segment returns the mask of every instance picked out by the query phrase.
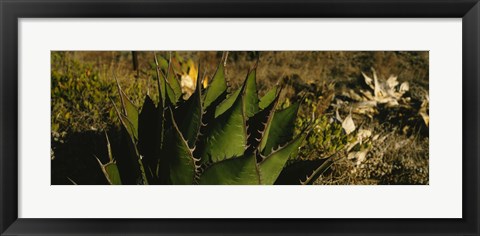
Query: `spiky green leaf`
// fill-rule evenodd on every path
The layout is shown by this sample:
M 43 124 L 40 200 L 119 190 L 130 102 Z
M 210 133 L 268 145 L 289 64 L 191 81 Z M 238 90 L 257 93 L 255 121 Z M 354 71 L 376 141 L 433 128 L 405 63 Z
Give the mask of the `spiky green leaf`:
M 173 128 L 171 131 L 173 136 L 168 140 L 167 153 L 168 163 L 169 169 L 169 173 L 171 184 L 181 185 L 182 184 L 192 184 L 194 180 L 196 171 L 196 160 L 193 156 L 193 150 L 189 148 L 187 140 L 185 140 L 174 119 L 172 110 L 170 110 L 170 117 L 172 122 Z
M 138 123 L 139 111 L 138 109 L 122 90 L 120 90 L 121 101 L 124 118 L 125 118 L 129 121 L 125 121 L 125 122 L 130 130 L 130 132 L 137 141 L 138 139 Z
M 263 110 L 264 109 L 270 105 L 275 99 L 277 95 L 277 93 L 278 87 L 276 86 L 271 89 L 260 99 L 259 104 L 259 108 Z
M 179 80 L 176 75 L 176 71 L 174 70 L 173 66 L 170 66 L 168 71 L 166 80 L 167 80 L 167 90 L 167 95 L 169 91 L 168 89 L 170 85 L 170 89 L 171 94 L 173 91 L 173 95 L 168 95 L 174 97 L 170 97 L 172 103 L 175 104 L 176 104 L 182 95 L 182 92 Z
M 120 147 L 119 151 L 113 156 L 117 156 L 117 162 L 120 173 L 122 176 L 122 183 L 127 184 L 148 184 L 148 178 L 147 180 L 145 169 L 136 145 L 137 145 L 138 135 L 138 129 L 135 129 L 134 126 L 127 117 L 118 110 L 113 102 L 113 105 L 121 122 L 123 125 L 121 129 L 120 140 Z
M 302 183 L 307 184 L 311 184 L 322 174 L 333 164 L 333 158 L 329 158 L 310 160 L 300 160 L 286 166 L 282 171 L 274 184 L 278 185 L 297 185 Z M 310 179 L 309 183 L 303 183 L 308 179 Z
M 248 128 L 247 129 L 249 135 L 248 142 L 249 146 L 246 153 L 252 153 L 256 151 L 259 146 L 263 141 L 265 143 L 264 139 L 268 138 L 267 130 L 271 123 L 278 101 L 279 95 L 266 108 L 260 111 L 250 118 L 247 121 Z
M 109 163 L 104 166 L 105 170 L 108 175 L 108 177 L 107 177 L 110 184 L 115 185 L 121 185 L 122 183 L 119 171 L 117 165 L 114 163 Z
M 159 60 L 160 68 L 166 71 L 168 68 L 168 60 L 163 57 L 160 57 Z
M 257 170 L 256 164 L 256 160 L 254 155 L 252 155 L 243 157 L 233 158 L 218 162 L 207 168 L 200 177 L 199 184 L 210 185 L 254 185 L 259 184 L 259 176 Z
M 165 77 L 162 73 L 161 69 L 164 68 L 165 72 L 168 68 L 168 64 L 167 60 L 162 57 L 157 57 L 156 53 L 154 56 L 156 67 L 156 72 L 158 85 L 159 95 L 160 93 L 159 100 L 160 98 L 159 105 L 165 107 L 166 97 L 166 86 Z M 158 59 L 160 58 L 161 60 Z
M 201 100 L 202 96 L 201 91 L 201 84 L 200 73 L 199 71 L 197 82 L 196 89 L 194 93 L 184 105 L 185 107 L 180 115 L 181 115 L 179 123 L 179 128 L 181 132 L 185 138 L 188 142 L 189 147 L 194 147 L 197 137 L 199 133 L 202 122 L 203 109 Z
M 265 135 L 267 135 L 268 139 L 263 139 L 260 145 L 260 149 L 265 156 L 270 154 L 272 150 L 276 148 L 281 145 L 283 145 L 293 138 L 293 136 L 295 121 L 299 106 L 299 103 L 295 103 L 290 106 L 282 110 L 276 111 L 273 116 L 271 123 L 267 128 Z
M 138 137 L 138 131 L 133 124 L 124 113 L 123 113 L 116 107 L 115 103 L 112 102 L 114 108 L 120 121 L 121 122 L 123 127 L 129 136 L 129 137 L 132 141 L 134 143 L 137 141 Z
M 319 166 L 308 176 L 307 176 L 305 180 L 300 182 L 303 185 L 309 185 L 313 184 L 315 180 L 327 170 L 328 170 L 333 163 L 334 162 L 334 158 L 332 157 L 328 158 L 327 158 L 324 163 L 323 163 Z
M 104 165 L 99 159 L 95 156 L 96 159 L 101 169 L 101 170 L 107 181 L 110 185 L 120 185 L 122 184 L 119 171 L 116 164 L 112 160 L 108 163 Z
M 213 77 L 212 81 L 208 87 L 206 92 L 205 97 L 203 104 L 206 110 L 206 108 L 207 108 L 218 98 L 225 92 L 227 88 L 227 84 L 225 78 L 224 70 L 224 66 L 222 62 L 220 62 L 214 76 Z
M 219 116 L 229 109 L 233 104 L 236 100 L 241 91 L 241 88 L 238 88 L 236 91 L 231 94 L 223 101 L 219 104 L 215 110 L 215 118 Z
M 245 82 L 246 86 L 245 95 L 245 113 L 247 117 L 253 117 L 259 110 L 259 104 L 258 106 L 259 101 L 257 92 L 256 81 L 256 68 L 252 70 L 251 70 L 248 75 Z
M 283 147 L 273 152 L 262 161 L 259 165 L 261 177 L 262 184 L 271 185 L 275 182 L 289 158 L 292 154 L 296 154 L 299 148 L 306 137 L 306 133 L 305 133 L 298 136 L 293 140 L 287 144 Z
M 246 140 L 247 136 L 246 125 L 246 120 L 244 112 L 244 107 L 243 94 L 245 90 L 245 86 L 243 86 L 240 93 L 241 93 L 235 100 L 232 106 L 208 125 L 210 126 L 205 137 L 205 147 L 202 156 L 202 162 L 209 161 L 217 162 L 224 159 L 243 155 L 246 147 Z

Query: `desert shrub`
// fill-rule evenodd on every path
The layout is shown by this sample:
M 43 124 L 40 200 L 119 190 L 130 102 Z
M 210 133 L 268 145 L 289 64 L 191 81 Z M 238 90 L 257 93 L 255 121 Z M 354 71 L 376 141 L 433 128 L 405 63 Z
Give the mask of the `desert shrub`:
M 313 125 L 312 130 L 306 138 L 306 144 L 301 148 L 297 158 L 304 159 L 308 159 L 327 158 L 344 149 L 349 142 L 351 142 L 351 138 L 345 132 L 342 127 L 342 124 L 329 115 L 321 115 L 320 117 L 316 117 L 313 115 L 309 116 L 305 114 L 301 114 L 296 118 L 295 129 L 296 134 L 302 133 L 307 125 Z M 305 104 L 314 108 L 315 104 L 308 99 L 306 99 Z
M 52 52 L 51 56 L 51 115 L 51 129 L 54 136 L 56 137 L 65 132 L 76 132 L 90 130 L 101 130 L 106 128 L 113 115 L 110 111 L 111 106 L 110 102 L 114 97 L 113 92 L 115 88 L 115 83 L 100 79 L 98 71 L 93 65 L 77 61 L 70 58 L 68 52 Z
M 68 133 L 83 132 L 91 130 L 96 131 L 103 131 L 113 127 L 119 127 L 119 123 L 113 106 L 119 100 L 116 79 L 125 91 L 136 105 L 143 103 L 144 94 L 149 92 L 156 82 L 152 80 L 154 68 L 150 68 L 145 73 L 145 79 L 135 79 L 133 74 L 119 74 L 117 79 L 114 70 L 100 66 L 92 62 L 87 62 L 76 58 L 72 52 L 51 52 L 51 123 L 52 137 L 56 140 L 62 140 Z M 107 73 L 102 73 L 102 71 L 107 71 Z M 154 93 L 151 97 L 155 97 Z

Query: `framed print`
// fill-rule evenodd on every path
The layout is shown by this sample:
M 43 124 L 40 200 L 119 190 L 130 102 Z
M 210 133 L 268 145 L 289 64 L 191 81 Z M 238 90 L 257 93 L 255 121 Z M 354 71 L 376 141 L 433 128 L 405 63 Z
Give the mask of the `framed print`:
M 12 235 L 179 234 L 224 234 L 361 235 L 365 234 L 408 235 L 416 234 L 479 235 L 478 202 L 478 125 L 479 1 L 279 1 L 240 2 L 230 1 L 1 1 L 1 163 L 1 235 Z

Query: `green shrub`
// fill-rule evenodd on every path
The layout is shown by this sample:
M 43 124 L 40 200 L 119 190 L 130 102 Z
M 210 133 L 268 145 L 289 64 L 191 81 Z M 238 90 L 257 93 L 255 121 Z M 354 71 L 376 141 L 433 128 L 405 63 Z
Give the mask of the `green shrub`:
M 100 73 L 101 70 L 108 70 L 92 63 L 86 63 L 75 58 L 73 52 L 62 52 L 58 51 L 51 54 L 51 125 L 52 137 L 57 141 L 62 141 L 66 138 L 67 134 L 74 133 L 83 132 L 91 130 L 98 131 L 103 131 L 113 128 L 118 128 L 120 124 L 113 106 L 114 102 L 118 101 L 118 95 L 116 82 L 114 73 Z M 132 100 L 136 104 L 142 104 L 145 92 L 149 93 L 150 88 L 155 83 L 148 74 L 151 71 L 147 71 L 147 79 L 137 79 L 126 77 L 116 78 L 122 84 L 123 90 Z M 157 94 L 151 94 L 155 98 Z
M 67 52 L 52 52 L 51 57 L 51 115 L 51 128 L 52 132 L 55 136 L 67 132 L 78 132 L 88 130 L 104 130 L 108 124 L 108 121 L 115 117 L 115 113 L 109 111 L 112 109 L 110 100 L 115 98 L 115 83 L 100 79 L 98 71 L 94 66 L 88 64 L 80 63 L 76 60 L 70 59 Z

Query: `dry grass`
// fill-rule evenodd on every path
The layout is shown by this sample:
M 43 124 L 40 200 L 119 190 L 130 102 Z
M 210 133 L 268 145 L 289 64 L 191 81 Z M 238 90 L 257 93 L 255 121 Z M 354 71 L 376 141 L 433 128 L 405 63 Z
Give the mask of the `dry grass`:
M 398 133 L 394 132 L 382 133 L 380 138 L 372 142 L 372 150 L 368 152 L 366 160 L 360 164 L 348 159 L 346 153 L 340 153 L 340 157 L 325 174 L 318 179 L 315 184 L 326 185 L 419 185 L 429 184 L 429 141 L 428 137 L 423 137 L 419 134 L 408 136 Z M 384 129 L 377 128 L 377 132 L 384 132 Z
M 360 72 L 369 70 L 374 66 L 381 77 L 386 77 L 392 74 L 396 75 L 404 81 L 413 81 L 422 85 L 420 86 L 428 87 L 429 69 L 428 71 L 429 54 L 425 51 L 420 52 L 374 51 L 328 51 L 324 52 L 298 51 L 285 51 L 271 52 L 229 52 L 229 58 L 227 64 L 227 77 L 234 86 L 242 82 L 247 71 L 252 68 L 259 56 L 259 64 L 257 74 L 264 87 L 268 87 L 282 77 L 295 75 L 306 83 L 320 83 L 324 81 L 348 82 L 361 76 Z M 134 78 L 136 73 L 133 69 L 132 56 L 130 51 L 114 52 L 87 52 L 71 52 L 73 59 L 93 64 L 100 70 L 100 76 L 107 78 L 112 77 L 112 70 L 126 78 Z M 208 74 L 212 75 L 221 58 L 222 52 L 178 52 L 182 56 L 194 59 L 204 70 Z M 140 79 L 151 77 L 150 71 L 153 60 L 153 52 L 138 52 L 138 58 L 140 71 Z

